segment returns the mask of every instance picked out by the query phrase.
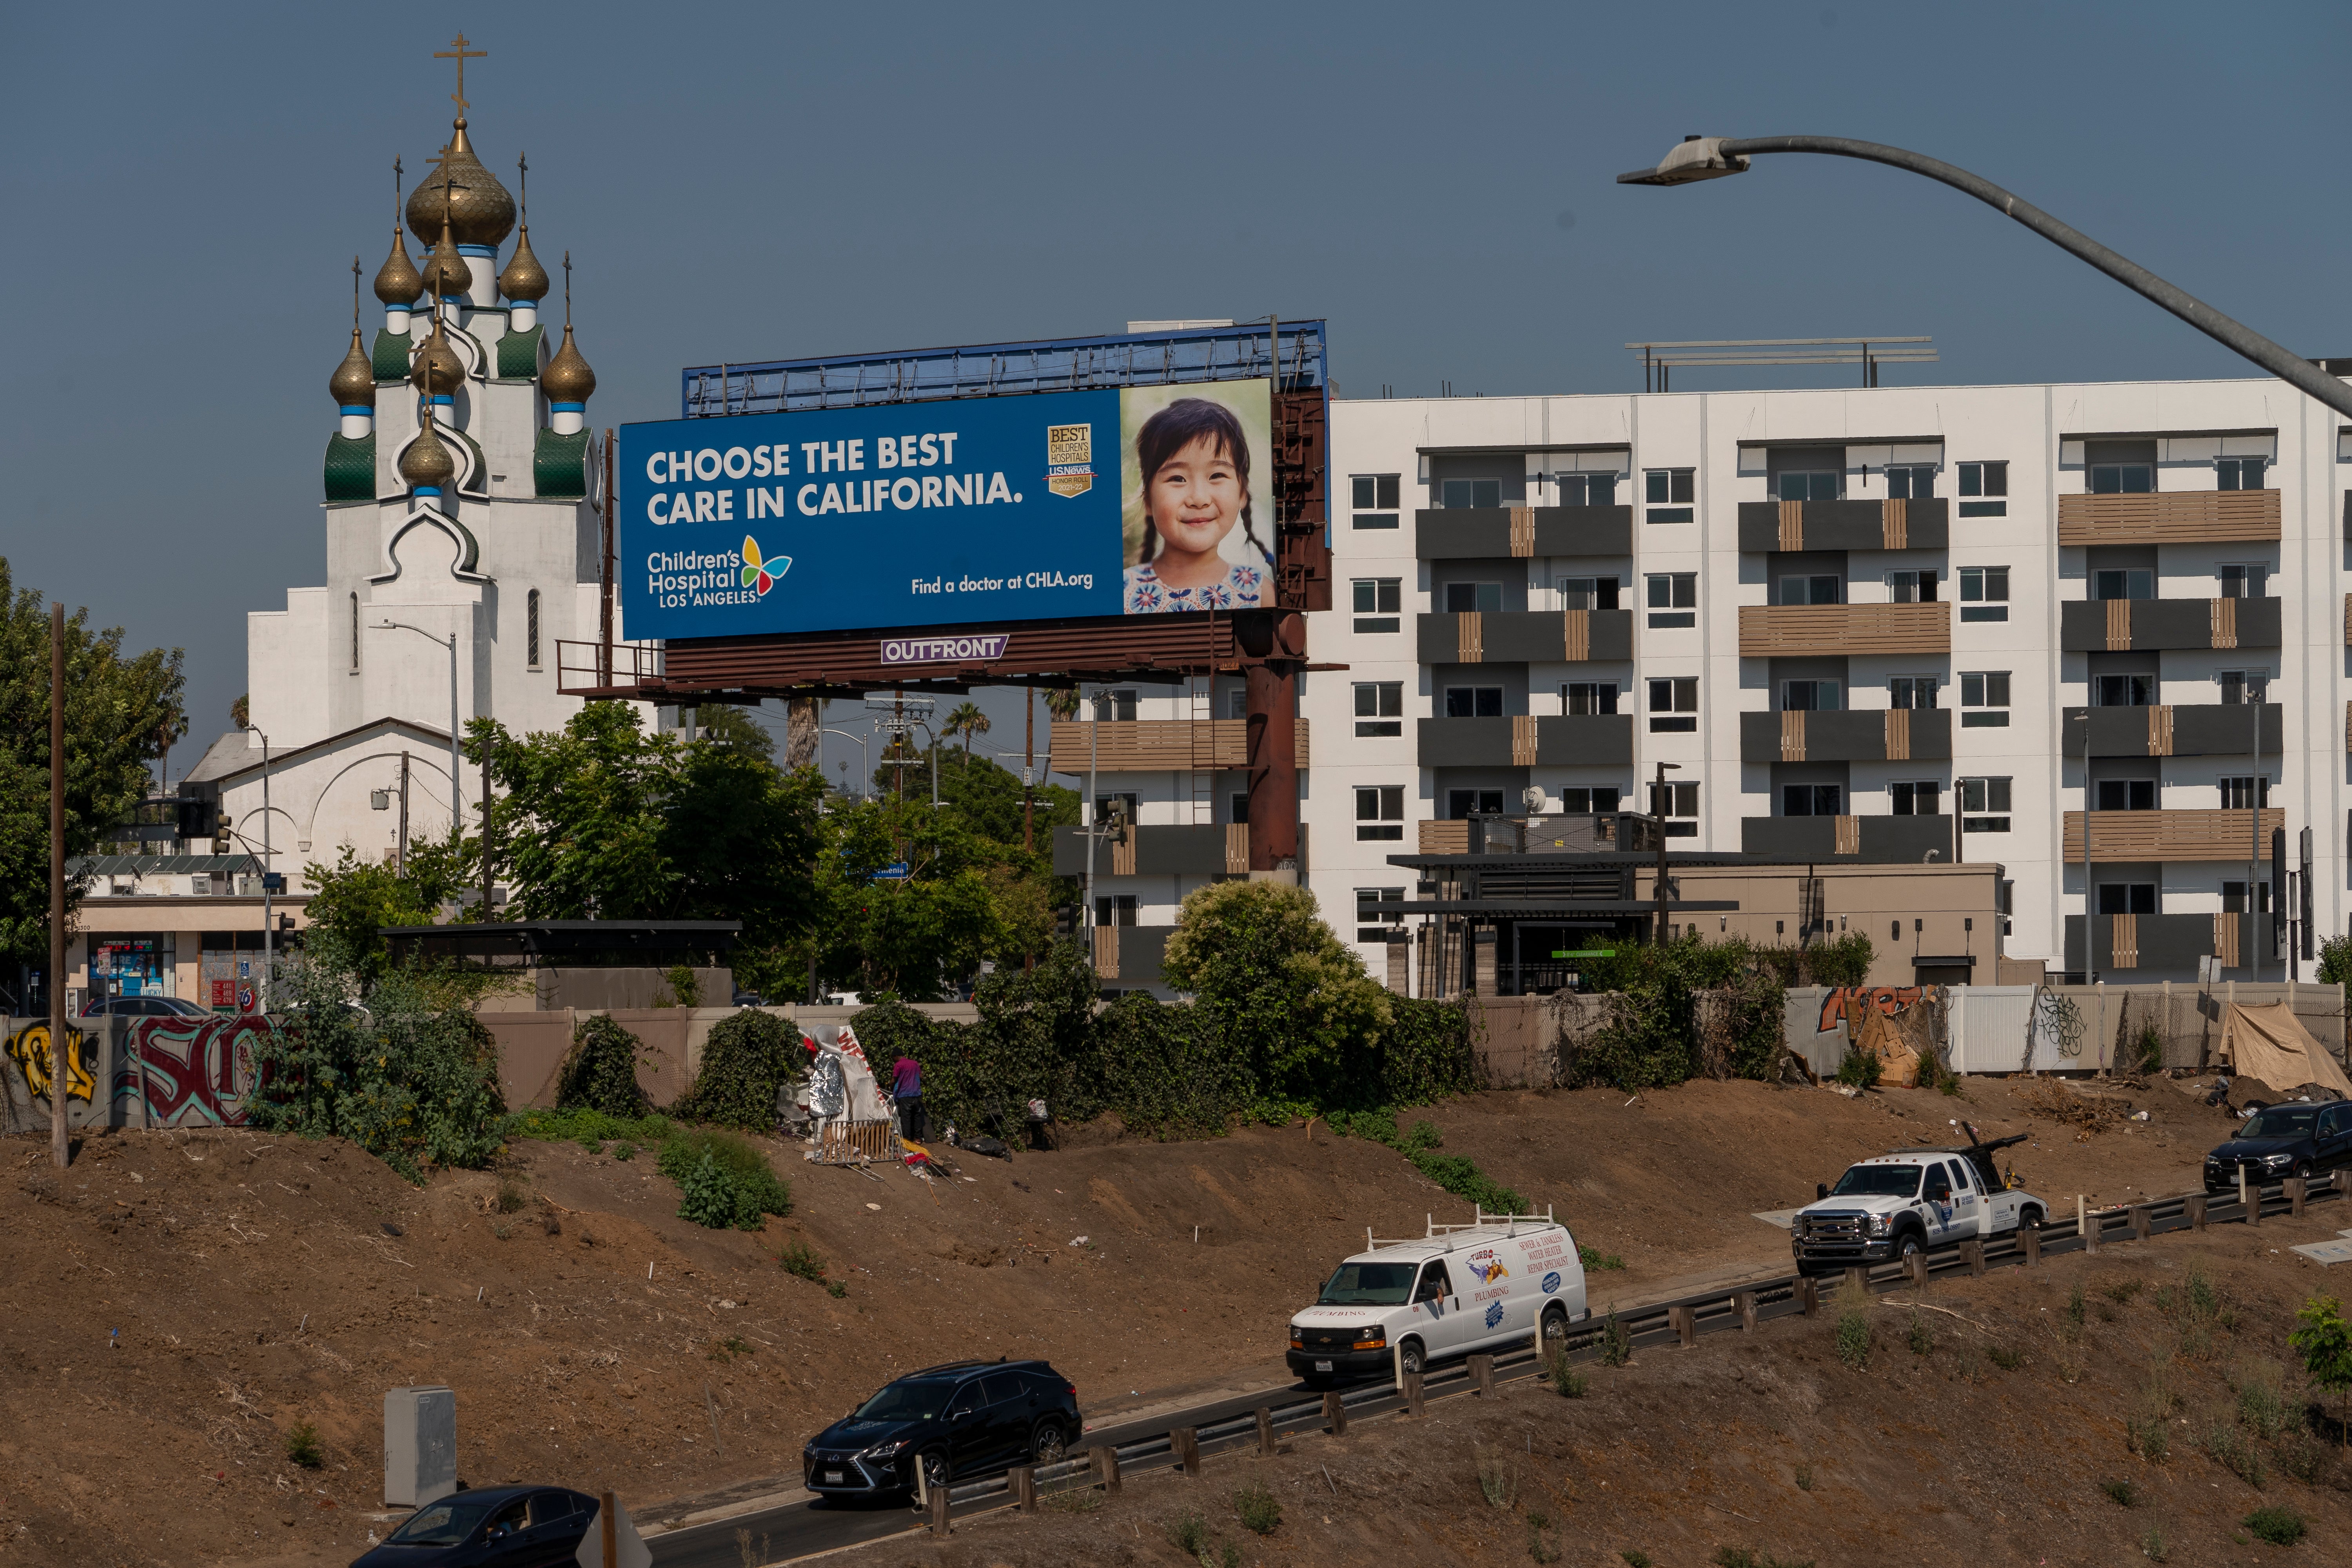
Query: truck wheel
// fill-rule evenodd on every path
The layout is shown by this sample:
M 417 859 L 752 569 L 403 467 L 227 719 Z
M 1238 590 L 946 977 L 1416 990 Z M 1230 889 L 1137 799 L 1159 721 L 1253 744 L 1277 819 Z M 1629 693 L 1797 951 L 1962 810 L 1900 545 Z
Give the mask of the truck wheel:
M 1895 1256 L 1898 1260 L 1907 1258 L 1925 1250 L 1920 1234 L 1916 1231 L 1906 1231 L 1902 1236 L 1895 1247 Z
M 1034 1463 L 1038 1466 L 1057 1464 L 1066 1458 L 1066 1438 L 1061 1426 L 1057 1422 L 1048 1419 L 1039 1421 L 1033 1436 L 1031 1453 Z
M 2037 1228 L 2043 1224 L 2043 1214 L 2039 1208 L 2029 1205 L 2019 1211 L 2018 1229 Z
M 2312 1173 L 2312 1163 L 2306 1160 L 2296 1162 L 2293 1168 L 2292 1173 L 2294 1177 L 2308 1179 Z
M 1555 1305 L 1545 1312 L 1541 1324 L 1542 1342 L 1547 1355 L 1564 1350 L 1569 1331 L 1568 1317 L 1564 1307 Z
M 1399 1353 L 1402 1370 L 1411 1373 L 1421 1373 L 1424 1368 L 1424 1356 L 1423 1344 L 1416 1339 L 1408 1339 L 1402 1342 L 1399 1347 Z
M 936 1489 L 947 1487 L 950 1480 L 950 1468 L 947 1449 L 935 1447 L 925 1451 L 919 1456 L 918 1462 L 921 1468 L 923 1483 L 927 1489 Z

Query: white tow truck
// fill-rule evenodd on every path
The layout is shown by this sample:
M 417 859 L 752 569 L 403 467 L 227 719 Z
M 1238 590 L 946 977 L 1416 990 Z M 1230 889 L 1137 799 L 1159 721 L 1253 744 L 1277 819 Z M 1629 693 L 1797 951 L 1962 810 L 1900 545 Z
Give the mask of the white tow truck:
M 2042 1223 L 2049 1212 L 2046 1202 L 2009 1184 L 1997 1168 L 1993 1154 L 2027 1138 L 2021 1133 L 1986 1143 L 1969 1127 L 1970 1145 L 1897 1150 L 1853 1164 L 1833 1184 L 1818 1186 L 1818 1200 L 1795 1213 L 1790 1226 L 1792 1252 L 1800 1274 L 1826 1273 L 1896 1259 L 1950 1243 L 1984 1238 Z

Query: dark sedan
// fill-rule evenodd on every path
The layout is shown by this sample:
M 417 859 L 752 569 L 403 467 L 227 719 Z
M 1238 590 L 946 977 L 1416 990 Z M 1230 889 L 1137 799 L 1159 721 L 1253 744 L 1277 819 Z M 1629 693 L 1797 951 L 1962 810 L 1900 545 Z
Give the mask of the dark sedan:
M 86 1005 L 81 1016 L 177 1017 L 210 1019 L 215 1014 L 184 1000 L 152 995 L 137 995 L 94 999 Z
M 354 1561 L 351 1568 L 551 1568 L 572 1562 L 598 1506 L 595 1499 L 568 1489 L 541 1487 L 500 1487 L 460 1492 L 421 1507 L 383 1542 Z
M 879 1497 L 915 1490 L 918 1465 L 927 1489 L 971 1474 L 993 1472 L 1021 1463 L 1051 1464 L 1063 1458 L 1082 1430 L 1074 1385 L 1043 1361 L 950 1363 L 909 1374 L 887 1385 L 854 1412 L 811 1439 L 803 1453 L 804 1486 L 822 1495 Z
M 2236 1189 L 2242 1167 L 2249 1184 L 2274 1183 L 2289 1176 L 2309 1176 L 2352 1163 L 2352 1100 L 2315 1103 L 2295 1102 L 2267 1107 L 2245 1121 L 2235 1137 L 2210 1151 L 2204 1163 L 2203 1182 L 2210 1193 Z

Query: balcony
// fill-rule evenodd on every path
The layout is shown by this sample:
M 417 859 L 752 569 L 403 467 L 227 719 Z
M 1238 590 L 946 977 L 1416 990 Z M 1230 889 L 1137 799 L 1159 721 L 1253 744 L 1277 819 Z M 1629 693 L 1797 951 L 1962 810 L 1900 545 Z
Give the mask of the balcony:
M 1931 849 L 1939 862 L 1951 862 L 1954 817 L 1945 815 L 1927 816 L 1761 816 L 1741 818 L 1741 851 L 1746 854 L 1768 856 L 1780 860 L 1843 860 L 1874 864 L 1918 863 L 1927 860 Z
M 1423 664 L 1622 661 L 1633 658 L 1633 613 L 1631 609 L 1434 613 L 1417 616 L 1417 658 Z
M 2275 647 L 2281 645 L 2281 600 L 2273 598 L 2081 600 L 2062 602 L 2061 647 L 2067 651 L 2148 651 Z
M 2280 492 L 2273 490 L 2233 490 L 2060 496 L 2058 543 L 2074 546 L 2278 541 L 2282 537 Z
M 1738 609 L 1739 655 L 1745 658 L 1817 656 L 1830 657 L 1858 654 L 1941 655 L 1950 652 L 1951 605 L 1939 602 L 1822 605 L 1742 605 Z
M 2089 918 L 2097 943 L 2086 965 L 2082 945 L 2086 917 L 2076 914 L 2065 917 L 2064 968 L 2082 973 L 2095 968 L 2103 975 L 2135 971 L 2167 971 L 2191 976 L 2204 957 L 2220 956 L 2224 972 L 2241 969 L 2260 952 L 2256 922 L 2267 917 L 2241 914 L 2168 914 L 2101 915 Z
M 1085 777 L 1098 736 L 1099 753 L 1091 763 L 1104 773 L 1151 771 L 1218 771 L 1246 767 L 1246 720 L 1166 721 L 1054 721 L 1051 729 L 1048 762 L 1049 770 Z M 1302 769 L 1308 765 L 1308 721 L 1300 718 L 1295 724 L 1296 764 Z
M 1090 929 L 1095 973 L 1099 981 L 1130 988 L 1159 984 L 1164 950 L 1174 927 L 1104 925 Z
M 1619 714 L 1465 718 L 1424 718 L 1418 721 L 1418 763 L 1423 767 L 1521 767 L 1538 765 L 1630 765 L 1633 761 L 1633 716 L 1629 713 Z
M 1202 825 L 1142 825 L 1131 826 L 1124 842 L 1097 841 L 1094 870 L 1099 875 L 1240 876 L 1249 871 L 1249 827 L 1247 823 Z M 1066 826 L 1054 829 L 1052 849 L 1055 876 L 1082 876 L 1087 869 L 1087 842 L 1079 827 Z M 1300 868 L 1306 868 L 1307 824 L 1299 825 Z
M 1512 557 L 1623 556 L 1632 554 L 1633 510 L 1631 506 L 1546 507 L 1424 509 L 1416 511 L 1416 554 L 1420 560 L 1488 559 Z
M 1951 757 L 1951 712 L 1938 708 L 1740 713 L 1740 756 L 1743 763 L 1946 761 Z
M 2091 846 L 2094 861 L 2241 863 L 2268 855 L 2272 833 L 2284 825 L 2284 808 L 2260 809 L 2210 809 L 2096 811 Z M 2064 813 L 2063 854 L 2067 864 L 2084 862 L 2084 812 Z
M 2272 755 L 2282 752 L 2282 705 L 2266 703 L 2256 706 L 2211 704 L 2191 706 L 2157 705 L 2066 709 L 2061 729 L 2065 756 L 2083 757 L 2086 743 L 2091 756 L 2137 758 L 2203 755 L 2244 755 L 2258 749 Z
M 1737 509 L 1738 549 L 1743 552 L 1944 550 L 1949 543 L 1949 501 L 1940 497 L 1908 500 L 1833 500 L 1741 502 Z

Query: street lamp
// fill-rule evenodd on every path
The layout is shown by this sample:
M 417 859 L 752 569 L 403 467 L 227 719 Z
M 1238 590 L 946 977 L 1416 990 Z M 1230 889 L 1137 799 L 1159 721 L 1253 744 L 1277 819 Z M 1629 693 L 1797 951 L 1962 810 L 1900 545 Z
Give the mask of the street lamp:
M 866 766 L 866 738 L 853 732 L 824 726 L 820 731 L 820 734 L 831 734 L 852 740 L 860 745 L 861 751 L 861 779 L 870 784 L 870 769 Z M 823 763 L 820 755 L 820 770 Z M 842 765 L 845 769 L 845 760 Z
M 1692 136 L 1675 148 L 1654 168 L 1620 174 L 1617 184 L 1674 186 L 1747 172 L 1752 156 L 1780 153 L 1809 153 L 1875 162 L 1942 182 L 1992 206 L 2167 310 L 2240 355 L 2338 412 L 2352 416 L 2352 389 L 2334 376 L 2001 188 L 1953 165 L 1899 148 L 1847 138 L 1801 135 L 1737 139 Z
M 247 732 L 259 738 L 262 745 L 264 868 L 262 882 L 264 911 L 265 963 L 258 1000 L 260 1013 L 268 1015 L 274 973 L 274 942 L 275 924 L 272 888 L 274 874 L 274 858 L 271 846 L 269 782 L 269 740 L 266 733 L 248 724 Z
M 450 657 L 450 695 L 451 715 L 449 731 L 452 825 L 453 835 L 461 827 L 463 790 L 460 781 L 460 728 L 459 724 L 457 637 L 454 629 L 445 640 L 438 635 L 417 626 L 387 619 L 377 624 L 377 629 L 407 629 L 425 637 L 437 645 L 446 646 Z M 487 865 L 487 826 L 485 831 L 485 860 Z M 486 900 L 483 913 L 486 920 L 489 912 Z

